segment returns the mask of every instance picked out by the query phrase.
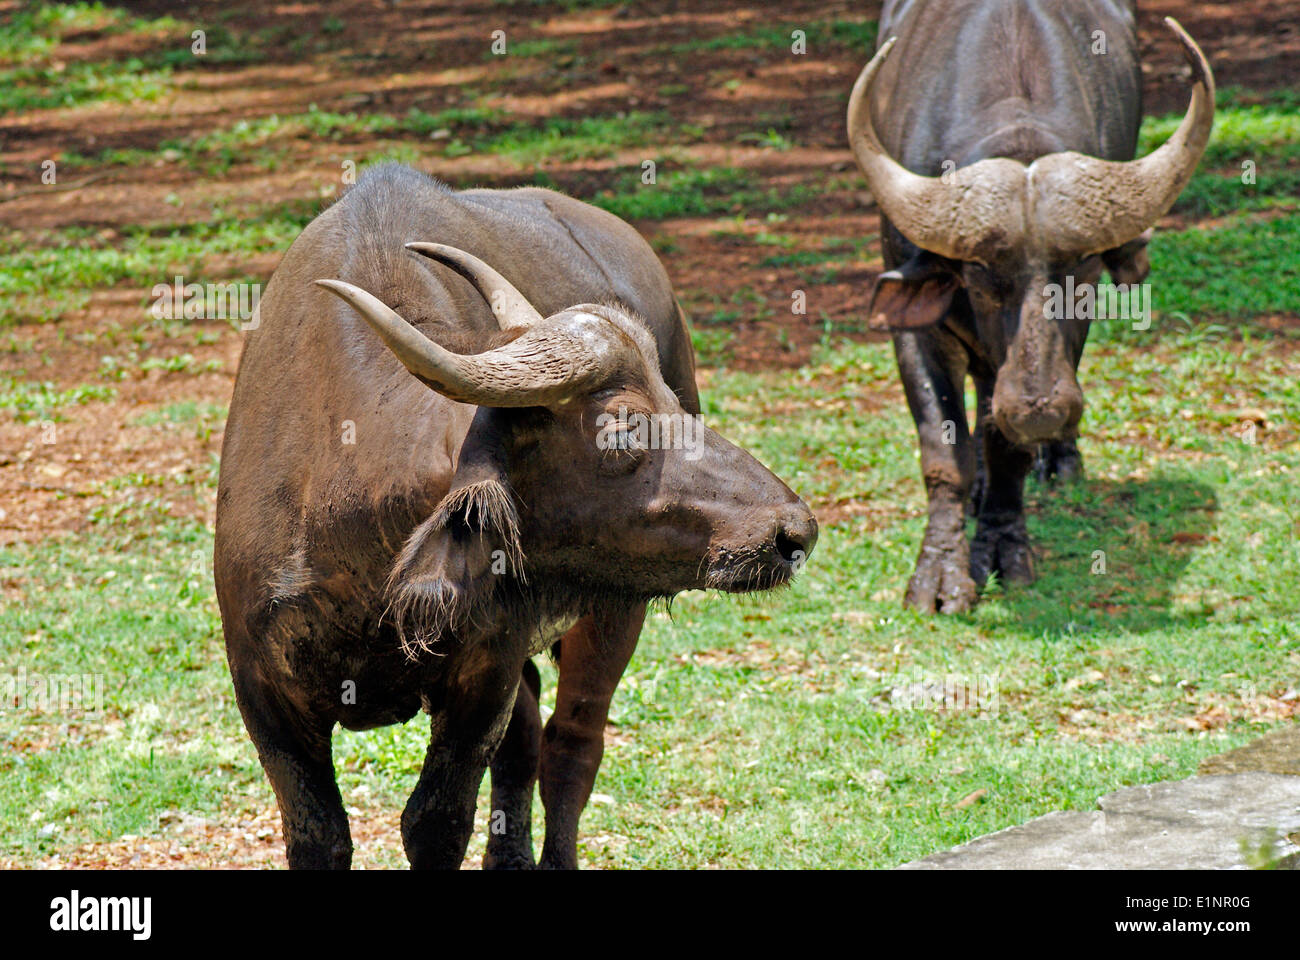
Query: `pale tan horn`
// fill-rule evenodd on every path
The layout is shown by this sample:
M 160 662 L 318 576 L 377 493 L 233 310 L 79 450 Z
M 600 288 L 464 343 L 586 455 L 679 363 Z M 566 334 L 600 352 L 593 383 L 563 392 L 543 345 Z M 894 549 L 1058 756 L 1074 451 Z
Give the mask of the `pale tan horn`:
M 878 140 L 870 115 L 870 91 L 877 72 L 898 39 L 892 36 L 865 66 L 854 85 L 849 102 L 847 119 L 850 147 L 882 211 L 895 227 L 916 246 L 951 259 L 986 262 L 1001 248 L 1014 247 L 1025 234 L 1024 211 L 1024 165 L 1009 159 L 989 159 L 955 170 L 945 178 L 921 176 L 910 171 L 890 157 Z
M 608 322 L 584 312 L 565 312 L 524 332 L 511 342 L 481 354 L 465 355 L 452 353 L 419 332 L 391 308 L 365 290 L 343 281 L 323 279 L 314 282 L 349 303 L 367 322 L 411 373 L 441 394 L 459 402 L 495 407 L 556 406 L 601 381 L 617 358 L 619 345 Z
M 871 121 L 869 95 L 874 78 L 897 38 L 886 42 L 860 74 L 849 101 L 848 125 L 851 148 L 885 216 L 916 246 L 953 259 L 986 262 L 998 251 L 1016 247 L 1032 232 L 1060 256 L 1079 257 L 1117 247 L 1139 236 L 1171 206 L 1190 179 L 1209 139 L 1214 109 L 1214 82 L 1203 53 L 1174 19 L 1165 21 L 1180 39 L 1196 80 L 1189 108 L 1179 128 L 1167 143 L 1140 161 L 1108 161 L 1073 152 L 1044 155 L 1028 167 L 1008 158 L 987 159 L 953 171 L 947 178 L 915 175 L 892 159 L 880 144 Z
M 1036 221 L 1042 227 L 1045 241 L 1060 254 L 1080 257 L 1117 247 L 1137 237 L 1168 211 L 1189 182 L 1209 142 L 1215 107 L 1215 85 L 1211 69 L 1202 51 L 1175 19 L 1166 17 L 1164 21 L 1177 36 L 1192 71 L 1194 84 L 1188 109 L 1180 125 L 1167 142 L 1142 159 L 1124 162 L 1108 161 L 1075 153 L 1052 154 L 1033 163 Z
M 502 330 L 531 326 L 542 320 L 542 316 L 511 283 L 497 271 L 480 259 L 460 249 L 437 243 L 425 242 L 410 242 L 405 247 L 449 266 L 472 282 L 492 308 Z

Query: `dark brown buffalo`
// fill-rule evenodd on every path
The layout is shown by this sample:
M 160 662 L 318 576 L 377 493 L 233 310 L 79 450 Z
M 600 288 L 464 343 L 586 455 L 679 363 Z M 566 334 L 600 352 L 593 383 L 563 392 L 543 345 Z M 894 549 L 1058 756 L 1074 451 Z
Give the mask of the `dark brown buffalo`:
M 690 446 L 683 416 L 698 411 L 690 342 L 664 270 L 637 233 L 612 215 L 543 189 L 453 191 L 406 167 L 373 170 L 303 231 L 271 278 L 244 350 L 225 435 L 217 508 L 215 573 L 229 660 L 241 713 L 278 798 L 290 866 L 346 868 L 353 848 L 331 761 L 332 727 L 360 729 L 406 721 L 423 707 L 431 716 L 431 739 L 422 773 L 401 819 L 405 849 L 413 867 L 457 867 L 464 857 L 483 771 L 492 762 L 494 812 L 488 866 L 532 865 L 529 809 L 539 767 L 548 823 L 542 865 L 576 866 L 576 826 L 596 774 L 609 699 L 632 652 L 648 601 L 697 587 L 749 592 L 786 583 L 812 548 L 818 527 L 803 501 L 753 458 L 705 428 Z M 561 638 L 557 708 L 542 735 L 532 657 Z M 662 415 L 658 444 L 639 443 L 636 415 Z
M 1053 290 L 1097 283 L 1105 267 L 1116 283 L 1135 284 L 1146 278 L 1148 229 L 1171 206 L 1190 178 L 1208 141 L 1214 106 L 1213 78 L 1201 51 L 1172 20 L 1193 72 L 1192 104 L 1174 137 L 1149 156 L 1133 161 L 1141 115 L 1141 75 L 1132 5 L 1108 0 L 904 0 L 886 3 L 880 25 L 881 46 L 854 86 L 848 113 L 849 142 L 882 211 L 882 242 L 886 271 L 878 281 L 869 311 L 874 324 L 890 329 L 905 392 L 919 435 L 930 517 L 906 602 L 925 611 L 966 611 L 989 573 L 1024 583 L 1035 576 L 1023 508 L 1023 486 L 1037 447 L 1045 452 L 1044 474 L 1078 475 L 1082 468 L 1074 443 L 1084 403 L 1076 375 L 1091 318 L 1044 310 Z M 974 442 L 967 424 L 963 387 L 968 374 L 976 384 L 977 408 Z M 968 502 L 978 521 L 973 545 L 966 542 L 964 515 Z

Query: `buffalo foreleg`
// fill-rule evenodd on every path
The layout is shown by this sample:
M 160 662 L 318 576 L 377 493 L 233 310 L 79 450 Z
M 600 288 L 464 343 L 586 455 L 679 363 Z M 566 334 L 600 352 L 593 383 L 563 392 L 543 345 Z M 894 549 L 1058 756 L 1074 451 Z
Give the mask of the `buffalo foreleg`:
M 996 429 L 992 419 L 992 404 L 993 382 L 976 377 L 976 410 L 973 446 L 976 457 L 976 469 L 974 482 L 966 506 L 966 512 L 969 517 L 977 517 L 987 486 L 987 473 L 985 461 L 986 450 L 985 435 L 987 430 Z
M 612 696 L 635 648 L 645 616 L 645 604 L 634 604 L 582 618 L 561 640 L 556 707 L 544 730 L 540 772 L 540 791 L 546 814 L 546 831 L 541 864 L 542 868 L 577 869 L 577 834 L 579 818 L 590 795 L 603 754 L 604 729 Z
M 532 836 L 532 798 L 538 775 L 541 739 L 541 726 L 538 702 L 540 691 L 540 675 L 531 659 L 525 661 L 509 725 L 491 765 L 491 812 L 484 864 L 484 869 L 528 869 L 535 866 Z
M 1062 481 L 1070 482 L 1082 479 L 1084 474 L 1083 461 L 1074 438 L 1049 442 L 1038 445 L 1034 468 L 1038 481 L 1044 484 Z
M 1025 479 L 1033 463 L 1034 452 L 1031 448 L 1012 444 L 991 421 L 984 429 L 986 483 L 977 508 L 977 528 L 974 542 L 971 547 L 971 575 L 981 585 L 994 571 L 1006 582 L 1027 583 L 1034 579 L 1032 553 L 1025 521 L 1023 493 Z
M 473 829 L 477 795 L 482 778 L 507 729 L 519 685 L 523 655 L 516 655 L 512 645 L 484 643 L 464 649 L 431 696 L 431 736 L 420 778 L 402 814 L 401 823 L 405 851 L 413 869 L 456 869 L 461 865 Z
M 331 755 L 331 722 L 314 722 L 290 707 L 264 679 L 256 666 L 231 662 L 237 703 L 279 804 L 288 863 L 291 869 L 349 869 L 353 849 L 347 817 L 336 782 Z
M 949 336 L 935 329 L 894 333 L 894 347 L 907 399 L 918 433 L 923 474 L 928 500 L 928 521 L 916 568 L 909 582 L 904 603 L 926 612 L 958 612 L 969 610 L 976 600 L 976 585 L 969 572 L 969 548 L 965 533 L 964 508 L 973 483 L 977 465 L 965 410 L 964 387 L 966 360 L 962 348 Z

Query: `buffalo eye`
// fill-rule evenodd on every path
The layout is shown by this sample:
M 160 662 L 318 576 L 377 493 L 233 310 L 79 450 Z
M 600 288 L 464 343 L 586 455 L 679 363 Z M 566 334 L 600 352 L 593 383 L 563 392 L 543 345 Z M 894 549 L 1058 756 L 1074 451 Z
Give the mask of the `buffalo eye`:
M 598 430 L 596 438 L 600 470 L 602 474 L 609 476 L 619 476 L 634 472 L 648 457 L 646 447 L 638 431 L 625 421 L 616 419 L 603 426 Z

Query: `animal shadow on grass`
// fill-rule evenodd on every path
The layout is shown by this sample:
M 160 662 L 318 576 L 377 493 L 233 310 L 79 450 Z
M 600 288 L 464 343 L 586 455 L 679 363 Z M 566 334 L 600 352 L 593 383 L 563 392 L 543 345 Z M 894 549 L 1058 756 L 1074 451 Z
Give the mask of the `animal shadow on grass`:
M 1002 599 L 1021 628 L 1032 635 L 1053 637 L 1088 630 L 1144 632 L 1203 620 L 1213 612 L 1210 608 L 1185 607 L 1173 613 L 1174 591 L 1194 555 L 1215 537 L 1219 504 L 1212 488 L 1192 479 L 1167 476 L 1153 479 L 1118 481 L 1087 479 L 1079 483 L 1045 487 L 1032 484 L 1027 491 L 1028 524 L 1035 549 L 1038 579 L 1033 585 L 1006 591 Z

